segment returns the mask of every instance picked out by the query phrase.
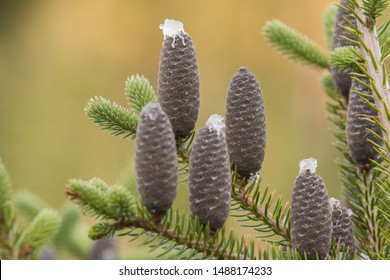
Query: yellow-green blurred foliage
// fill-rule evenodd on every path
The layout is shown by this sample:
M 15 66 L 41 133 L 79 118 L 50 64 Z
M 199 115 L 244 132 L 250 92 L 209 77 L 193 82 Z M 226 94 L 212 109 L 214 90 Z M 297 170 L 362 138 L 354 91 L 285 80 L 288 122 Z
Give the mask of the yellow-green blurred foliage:
M 269 185 L 288 200 L 298 169 L 298 163 L 302 158 L 315 157 L 319 162 L 318 174 L 324 178 L 331 196 L 342 196 L 335 163 L 337 152 L 331 143 L 332 139 L 326 117 L 325 105 L 326 98 L 320 87 L 321 71 L 290 62 L 278 55 L 266 42 L 260 31 L 267 20 L 277 18 L 305 34 L 326 49 L 322 26 L 323 11 L 333 1 L 243 0 L 192 1 L 78 0 L 58 1 L 40 0 L 0 0 L 0 155 L 7 166 L 16 189 L 30 189 L 55 208 L 65 201 L 64 186 L 69 178 L 87 179 L 96 176 L 111 184 L 125 182 L 133 172 L 134 141 L 112 136 L 98 128 L 86 118 L 83 109 L 87 101 L 96 95 L 105 97 L 125 106 L 124 84 L 126 77 L 137 73 L 145 75 L 156 88 L 160 47 L 163 37 L 159 27 L 166 17 L 183 21 L 186 32 L 192 36 L 198 55 L 201 84 L 201 105 L 197 128 L 203 126 L 209 115 L 215 113 L 224 115 L 226 93 L 232 75 L 242 66 L 247 66 L 257 77 L 264 93 L 267 122 L 267 150 L 262 172 L 263 184 Z M 187 192 L 185 184 L 178 193 L 186 199 Z M 184 203 L 179 204 L 183 209 L 189 206 Z

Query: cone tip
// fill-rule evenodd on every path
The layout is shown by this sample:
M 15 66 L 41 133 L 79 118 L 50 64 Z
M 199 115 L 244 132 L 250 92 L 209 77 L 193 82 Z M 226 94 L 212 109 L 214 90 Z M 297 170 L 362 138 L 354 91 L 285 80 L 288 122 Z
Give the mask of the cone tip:
M 309 158 L 307 159 L 301 160 L 299 165 L 300 169 L 300 174 L 308 170 L 310 173 L 314 174 L 316 172 L 317 164 L 317 160 L 313 158 Z

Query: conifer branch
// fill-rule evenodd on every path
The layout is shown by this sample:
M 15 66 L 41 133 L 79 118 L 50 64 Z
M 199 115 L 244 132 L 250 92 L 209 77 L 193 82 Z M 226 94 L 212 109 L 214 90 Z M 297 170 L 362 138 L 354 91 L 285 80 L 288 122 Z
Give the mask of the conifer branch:
M 346 128 L 346 109 L 345 104 L 339 95 L 335 92 L 336 91 L 329 74 L 323 77 L 322 84 L 327 95 L 331 98 L 332 102 L 327 104 L 327 109 L 330 114 L 329 120 L 333 123 L 333 133 L 335 137 L 334 144 L 344 157 L 342 159 L 338 159 L 337 164 L 340 166 L 341 178 L 345 187 L 345 197 L 349 205 L 353 210 L 354 214 L 352 218 L 355 225 L 355 236 L 359 242 L 358 247 L 359 254 L 363 257 L 375 258 L 385 257 L 388 253 L 386 249 L 386 241 L 382 236 L 383 227 L 385 227 L 383 217 L 377 210 L 378 204 L 378 200 L 383 199 L 383 194 L 377 190 L 376 185 L 383 181 L 383 173 L 373 166 L 362 174 L 350 154 L 347 144 L 345 128 Z
M 386 131 L 387 136 L 386 141 L 390 144 L 390 119 L 388 114 L 390 105 L 390 96 L 389 85 L 385 70 L 384 61 L 382 58 L 381 50 L 376 35 L 376 28 L 375 23 L 376 17 L 378 17 L 388 5 L 387 0 L 366 0 L 368 1 L 357 0 L 357 3 L 363 7 L 362 9 L 357 9 L 358 16 L 366 19 L 365 24 L 358 22 L 357 27 L 362 34 L 361 38 L 365 38 L 360 41 L 361 53 L 367 63 L 365 64 L 374 94 L 374 98 L 375 104 L 380 113 L 379 118 L 382 125 Z M 388 153 L 388 158 L 390 158 L 390 150 Z
M 141 75 L 142 76 L 137 75 L 133 75 L 126 80 L 125 85 L 125 94 L 127 98 L 129 104 L 134 112 L 139 115 L 140 113 L 147 103 L 152 102 L 156 102 L 157 98 L 155 93 L 148 79 Z
M 21 237 L 22 255 L 20 256 L 22 259 L 35 257 L 43 245 L 47 243 L 56 233 L 60 227 L 61 219 L 57 212 L 48 209 L 44 209 L 39 213 L 25 230 Z
M 108 187 L 103 181 L 96 179 L 87 181 L 75 180 L 71 180 L 66 189 L 66 193 L 69 198 L 80 206 L 83 211 L 89 213 L 90 215 L 99 217 L 101 221 L 96 224 L 90 229 L 89 236 L 93 239 L 97 239 L 110 237 L 119 231 L 125 231 L 121 235 L 127 235 L 133 237 L 133 240 L 145 235 L 149 237 L 144 243 L 152 248 L 163 248 L 165 255 L 175 248 L 176 253 L 170 257 L 199 258 L 236 259 L 252 259 L 257 258 L 254 242 L 246 239 L 238 239 L 232 232 L 226 237 L 224 229 L 220 230 L 215 233 L 211 232 L 208 226 L 202 226 L 197 218 L 190 217 L 186 214 L 173 213 L 170 209 L 159 225 L 153 222 L 147 210 L 142 206 L 136 203 L 128 191 L 119 186 L 113 187 Z M 119 194 L 115 196 L 111 195 L 113 193 Z
M 255 230 L 261 233 L 261 237 L 265 238 L 276 235 L 282 239 L 273 243 L 285 246 L 290 246 L 290 239 L 291 239 L 289 219 L 290 215 L 290 209 L 287 204 L 283 204 L 280 196 L 274 204 L 273 194 L 268 194 L 268 187 L 262 193 L 260 190 L 260 179 L 256 180 L 256 179 L 248 185 L 248 179 L 239 177 L 236 171 L 233 175 L 232 188 L 232 196 L 235 206 L 232 210 L 244 211 L 244 213 L 235 214 L 234 216 L 239 217 L 241 222 L 252 221 L 256 222 L 255 226 L 247 225 L 250 227 L 254 227 Z
M 266 23 L 266 24 L 263 30 L 264 35 L 270 44 L 283 55 L 292 60 L 297 61 L 320 68 L 329 68 L 328 59 L 328 55 L 315 43 L 300 33 L 287 26 L 279 20 L 274 20 Z
M 15 207 L 11 200 L 11 186 L 8 174 L 0 158 L 0 232 L 0 259 L 35 259 L 41 248 L 45 244 L 54 236 L 60 225 L 60 218 L 58 214 L 52 210 L 46 209 L 42 210 L 27 227 L 26 230 L 22 228 L 15 212 Z
M 365 0 L 361 1 L 361 0 L 356 3 L 361 5 L 363 14 L 367 17 L 366 25 L 372 32 L 375 25 L 376 18 L 380 17 L 387 8 L 389 4 L 387 0 Z
M 360 63 L 364 61 L 364 59 L 360 54 L 355 47 L 351 46 L 342 46 L 344 47 L 339 47 L 330 53 L 329 62 L 330 60 L 331 65 L 338 69 L 338 70 L 342 72 L 354 70 L 358 70 L 359 68 L 356 64 L 357 62 L 361 62 Z
M 121 106 L 114 103 L 113 104 L 108 100 L 104 98 L 100 97 L 94 97 L 96 98 L 91 98 L 84 109 L 89 119 L 104 130 L 109 130 L 114 135 L 122 135 L 124 138 L 129 137 L 134 138 L 135 136 L 138 123 L 138 118 L 134 115 L 127 109 Z

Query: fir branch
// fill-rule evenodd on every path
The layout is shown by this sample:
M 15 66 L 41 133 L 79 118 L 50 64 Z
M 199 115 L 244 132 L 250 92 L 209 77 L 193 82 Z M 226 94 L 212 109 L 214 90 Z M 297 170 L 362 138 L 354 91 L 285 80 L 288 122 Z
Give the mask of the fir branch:
M 334 50 L 330 54 L 329 60 L 332 66 L 336 68 L 340 71 L 342 72 L 354 70 L 356 71 L 358 68 L 356 63 L 358 62 L 362 62 L 364 58 L 360 55 L 355 47 L 351 46 L 342 46 L 344 47 L 339 47 Z
M 60 227 L 61 219 L 57 212 L 48 209 L 44 209 L 38 214 L 24 232 L 21 238 L 21 246 L 22 248 L 20 257 L 24 258 L 28 257 L 30 258 L 36 255 L 44 244 L 48 242 L 55 234 Z
M 126 228 L 130 228 L 130 230 L 120 235 L 128 235 L 133 237 L 133 240 L 145 235 L 149 237 L 142 243 L 152 248 L 152 251 L 158 248 L 163 250 L 159 257 L 170 254 L 169 258 L 196 259 L 228 259 L 232 260 L 239 259 L 257 259 L 255 246 L 253 241 L 248 240 L 244 237 L 240 239 L 231 232 L 227 235 L 224 228 L 212 234 L 208 227 L 202 226 L 197 218 L 191 217 L 185 214 L 180 214 L 176 212 L 169 211 L 161 225 L 156 226 L 148 219 L 138 218 L 128 224 L 115 224 L 117 229 Z
M 362 35 L 358 38 L 360 42 L 361 54 L 367 62 L 365 66 L 367 70 L 367 76 L 371 81 L 371 86 L 373 93 L 375 104 L 380 113 L 379 118 L 382 125 L 385 129 L 387 133 L 386 141 L 390 144 L 390 117 L 389 119 L 390 95 L 389 84 L 386 75 L 384 63 L 381 52 L 376 36 L 375 17 L 381 13 L 386 6 L 387 1 L 368 1 L 357 0 L 357 3 L 364 7 L 361 9 L 357 9 L 357 15 L 364 19 L 367 16 L 365 24 L 358 22 L 357 27 Z M 388 158 L 390 158 L 390 151 L 388 151 Z
M 87 213 L 98 218 L 111 219 L 116 219 L 119 221 L 126 221 L 133 218 L 135 210 L 134 205 L 135 205 L 133 196 L 123 187 L 119 186 L 114 187 L 110 187 L 101 180 L 96 178 L 94 178 L 88 181 L 78 180 L 71 180 L 66 188 L 65 192 L 68 197 L 77 204 L 81 206 L 82 210 Z
M 93 179 L 89 181 L 71 180 L 67 187 L 66 193 L 70 199 L 77 203 L 83 210 L 94 216 L 98 216 L 101 220 L 90 229 L 89 236 L 94 239 L 105 238 L 113 236 L 118 231 L 126 231 L 121 235 L 127 235 L 136 239 L 141 236 L 146 236 L 150 237 L 144 243 L 152 248 L 160 248 L 166 254 L 175 249 L 174 257 L 199 258 L 238 259 L 252 259 L 256 258 L 256 251 L 251 241 L 239 239 L 231 232 L 227 237 L 224 230 L 220 230 L 215 233 L 211 232 L 208 226 L 202 226 L 197 218 L 190 217 L 188 214 L 173 213 L 170 209 L 160 224 L 155 224 L 152 220 L 147 210 L 142 206 L 135 203 L 126 189 L 119 187 L 111 187 L 104 186 L 100 180 Z M 117 194 L 113 200 L 113 193 Z M 127 205 L 124 200 L 130 201 Z M 102 198 L 107 196 L 107 201 Z M 130 207 L 123 207 L 124 204 Z M 110 203 L 110 207 L 106 206 Z
M 325 91 L 331 100 L 327 105 L 327 109 L 330 114 L 329 119 L 333 125 L 332 131 L 335 137 L 334 144 L 341 153 L 343 158 L 338 159 L 336 163 L 340 166 L 341 179 L 344 185 L 345 199 L 354 212 L 352 219 L 355 226 L 355 236 L 358 241 L 358 249 L 361 256 L 375 259 L 379 256 L 386 257 L 386 241 L 382 236 L 382 229 L 384 226 L 384 220 L 382 215 L 378 210 L 378 200 L 383 199 L 383 194 L 376 189 L 375 185 L 384 180 L 383 172 L 379 171 L 375 164 L 362 174 L 351 156 L 347 144 L 345 128 L 346 128 L 346 106 L 340 96 L 336 94 L 334 87 L 331 82 L 331 78 L 328 73 L 323 79 L 322 84 Z
M 362 2 L 362 7 L 363 13 L 367 18 L 366 26 L 370 28 L 370 29 L 374 27 L 375 25 L 376 18 L 377 18 L 383 14 L 384 10 L 386 10 L 388 6 L 389 5 L 388 0 L 364 0 L 360 2 Z
M 333 42 L 333 35 L 335 24 L 337 10 L 337 6 L 333 4 L 328 6 L 324 14 L 323 23 L 323 27 L 324 33 L 327 43 L 329 50 L 333 49 L 332 48 Z
M 126 80 L 125 85 L 125 94 L 127 98 L 129 104 L 133 110 L 136 114 L 140 114 L 141 111 L 147 103 L 152 102 L 156 102 L 157 98 L 155 93 L 148 79 L 143 76 L 138 75 L 132 76 Z
M 84 109 L 89 119 L 104 130 L 109 130 L 114 135 L 123 135 L 124 138 L 128 137 L 135 138 L 138 122 L 138 118 L 134 115 L 127 109 L 121 106 L 114 103 L 113 104 L 108 100 L 101 97 L 94 97 L 96 98 L 91 98 Z
M 104 238 L 110 238 L 114 236 L 116 229 L 117 231 L 117 226 L 111 222 L 107 221 L 103 221 L 93 225 L 90 229 L 88 233 L 88 237 L 93 240 L 98 240 Z
M 328 55 L 315 43 L 300 33 L 287 26 L 279 20 L 274 20 L 266 23 L 266 24 L 263 30 L 264 35 L 270 44 L 278 50 L 281 54 L 294 61 L 297 61 L 320 68 L 329 68 L 328 59 Z
M 290 209 L 287 204 L 283 204 L 280 197 L 273 204 L 274 198 L 273 193 L 269 194 L 267 187 L 262 193 L 260 190 L 260 179 L 254 181 L 247 186 L 248 180 L 244 178 L 239 178 L 236 171 L 233 175 L 232 188 L 232 196 L 235 206 L 232 210 L 245 211 L 234 216 L 241 217 L 240 222 L 251 221 L 257 222 L 253 225 L 247 225 L 252 228 L 261 233 L 260 237 L 264 238 L 276 235 L 282 239 L 273 243 L 289 247 L 291 237 L 289 220 L 290 213 Z
M 377 191 L 376 185 L 381 179 L 381 173 L 374 169 L 370 169 L 362 174 L 359 174 L 354 163 L 344 160 L 339 162 L 345 187 L 347 203 L 352 207 L 354 214 L 351 218 L 355 225 L 355 236 L 359 242 L 358 248 L 362 256 L 365 255 L 372 259 L 376 259 L 378 255 L 386 257 L 387 254 L 384 250 L 385 241 L 382 235 L 382 229 L 384 221 L 381 213 L 377 211 L 378 203 L 378 199 L 382 199 L 383 195 Z

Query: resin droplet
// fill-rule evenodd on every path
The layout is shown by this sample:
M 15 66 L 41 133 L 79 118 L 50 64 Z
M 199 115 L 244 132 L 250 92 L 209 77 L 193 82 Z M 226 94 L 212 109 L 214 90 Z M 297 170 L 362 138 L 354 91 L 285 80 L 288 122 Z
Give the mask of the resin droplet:
M 329 199 L 329 203 L 331 208 L 335 207 L 339 207 L 340 205 L 340 201 L 332 197 L 332 198 Z
M 317 160 L 313 158 L 309 158 L 307 159 L 301 160 L 299 165 L 300 169 L 300 175 L 303 171 L 304 173 L 306 170 L 310 171 L 310 173 L 314 174 L 316 172 L 317 164 Z
M 143 110 L 145 113 L 147 117 L 149 117 L 150 120 L 155 121 L 159 115 L 161 110 L 161 106 L 156 103 L 149 102 L 144 108 L 146 110 Z
M 211 132 L 216 131 L 219 138 L 221 136 L 225 127 L 224 118 L 221 116 L 217 114 L 214 114 L 210 116 L 206 123 L 207 128 L 208 126 L 209 132 Z
M 170 37 L 175 38 L 176 36 L 180 36 L 181 34 L 185 34 L 184 30 L 184 26 L 182 22 L 171 19 L 165 19 L 164 23 L 159 26 L 162 31 L 163 31 L 164 37 Z

